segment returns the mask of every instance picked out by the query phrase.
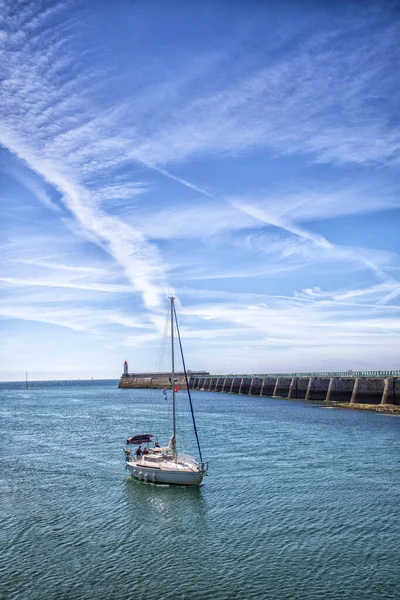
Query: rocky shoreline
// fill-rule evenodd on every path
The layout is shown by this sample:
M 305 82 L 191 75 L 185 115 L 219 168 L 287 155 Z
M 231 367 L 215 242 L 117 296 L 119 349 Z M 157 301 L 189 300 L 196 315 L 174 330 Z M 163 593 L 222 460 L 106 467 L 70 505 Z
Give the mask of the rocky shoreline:
M 329 406 L 346 409 L 354 410 L 358 410 L 378 412 L 384 413 L 395 414 L 400 414 L 400 406 L 387 404 L 385 405 L 379 404 L 379 405 L 356 403 L 333 403 Z

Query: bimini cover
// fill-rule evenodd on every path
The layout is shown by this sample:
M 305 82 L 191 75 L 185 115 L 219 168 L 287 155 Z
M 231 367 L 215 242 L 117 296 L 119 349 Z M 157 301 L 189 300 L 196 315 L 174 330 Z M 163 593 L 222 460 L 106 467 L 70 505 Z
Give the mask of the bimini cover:
M 138 445 L 147 443 L 151 442 L 151 441 L 154 436 L 155 435 L 149 434 L 142 434 L 134 436 L 133 436 L 127 440 L 127 444 L 134 444 Z

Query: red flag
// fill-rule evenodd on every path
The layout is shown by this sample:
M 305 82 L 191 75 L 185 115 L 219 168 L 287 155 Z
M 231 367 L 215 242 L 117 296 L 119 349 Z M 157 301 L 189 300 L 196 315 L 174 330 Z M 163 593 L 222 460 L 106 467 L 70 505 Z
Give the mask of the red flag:
M 177 384 L 174 389 L 174 391 L 176 394 L 179 390 L 179 388 Z

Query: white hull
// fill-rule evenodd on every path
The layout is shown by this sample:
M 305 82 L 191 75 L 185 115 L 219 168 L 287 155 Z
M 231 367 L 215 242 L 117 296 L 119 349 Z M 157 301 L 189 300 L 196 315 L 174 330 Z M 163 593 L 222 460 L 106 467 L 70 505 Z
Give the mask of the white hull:
M 172 389 L 172 436 L 167 447 L 160 447 L 158 442 L 154 442 L 154 447 L 150 447 L 153 442 L 154 435 L 146 433 L 138 434 L 127 439 L 127 445 L 134 445 L 139 446 L 133 456 L 130 449 L 125 449 L 126 468 L 136 479 L 151 483 L 180 485 L 185 486 L 199 486 L 204 476 L 207 472 L 207 463 L 202 462 L 202 456 L 199 443 L 188 384 L 187 389 L 191 409 L 194 431 L 196 437 L 200 462 L 193 457 L 177 452 L 176 431 L 176 387 L 174 353 L 174 327 L 178 336 L 182 361 L 185 373 L 185 378 L 187 383 L 186 369 L 174 305 L 174 297 L 170 296 L 171 355 L 171 376 L 170 381 Z M 145 446 L 143 451 L 141 445 Z
M 159 462 L 159 466 L 152 466 L 143 461 L 139 460 L 137 461 L 130 461 L 126 463 L 126 468 L 136 479 L 151 483 L 169 484 L 187 486 L 197 486 L 201 484 L 205 472 L 203 468 L 196 463 L 193 467 L 169 461 L 168 465 Z

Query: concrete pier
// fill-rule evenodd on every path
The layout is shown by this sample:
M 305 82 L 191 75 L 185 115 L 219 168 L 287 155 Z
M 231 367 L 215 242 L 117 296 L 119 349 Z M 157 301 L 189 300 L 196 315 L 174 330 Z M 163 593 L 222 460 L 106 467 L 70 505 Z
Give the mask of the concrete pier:
M 308 400 L 321 401 L 325 401 L 327 397 L 329 386 L 330 380 L 326 378 L 310 378 L 309 384 L 306 395 L 305 399 Z
M 210 383 L 203 387 L 198 385 L 197 380 L 193 380 L 193 389 L 202 389 L 227 393 L 231 393 L 290 399 L 304 399 L 308 401 L 317 401 L 337 403 L 360 404 L 377 404 L 400 405 L 400 371 L 398 376 L 384 377 L 381 374 L 361 377 L 355 377 L 348 375 L 329 377 L 329 373 L 321 374 L 288 376 L 252 375 L 241 376 L 229 375 L 221 376 L 211 375 L 204 379 Z M 208 380 L 214 380 L 214 384 Z
M 254 377 L 252 381 L 251 391 L 250 389 L 249 394 L 258 396 L 263 394 L 261 392 L 262 390 L 262 379 L 258 377 Z
M 124 372 L 119 381 L 118 388 L 157 388 L 161 389 L 171 387 L 171 374 L 166 372 L 140 373 L 130 373 Z M 214 384 L 214 378 L 210 378 L 209 373 L 204 371 L 194 372 L 189 371 L 187 375 L 192 387 L 193 387 L 193 382 L 196 382 L 196 389 L 205 389 L 204 385 L 211 385 L 211 380 Z M 183 372 L 177 372 L 175 375 L 175 384 L 179 386 L 179 387 L 186 386 L 186 380 Z M 202 383 L 202 387 L 198 387 L 201 381 Z
M 400 405 L 400 378 L 394 377 L 385 379 L 384 388 L 381 402 L 383 405 L 390 404 L 396 405 Z
M 308 401 L 319 401 L 333 403 L 346 403 L 350 406 L 366 404 L 371 405 L 400 405 L 400 370 L 396 371 L 289 374 L 281 374 L 211 375 L 204 371 L 188 373 L 190 389 L 231 394 L 250 395 L 290 399 L 304 399 Z M 171 382 L 168 373 L 154 373 L 130 374 L 124 373 L 120 380 L 119 387 L 124 388 L 156 388 L 171 387 Z M 183 373 L 176 373 L 177 385 L 181 387 L 186 385 Z
M 286 378 L 282 377 L 277 380 L 278 382 L 274 391 L 274 397 L 277 397 L 288 398 L 292 379 L 290 378 Z
M 307 391 L 309 384 L 309 377 L 305 378 L 302 378 L 296 377 L 293 386 L 291 398 L 294 399 L 305 399 Z
M 269 377 L 267 376 L 263 381 L 263 389 L 262 394 L 263 396 L 272 397 L 275 390 L 276 382 L 276 378 Z

